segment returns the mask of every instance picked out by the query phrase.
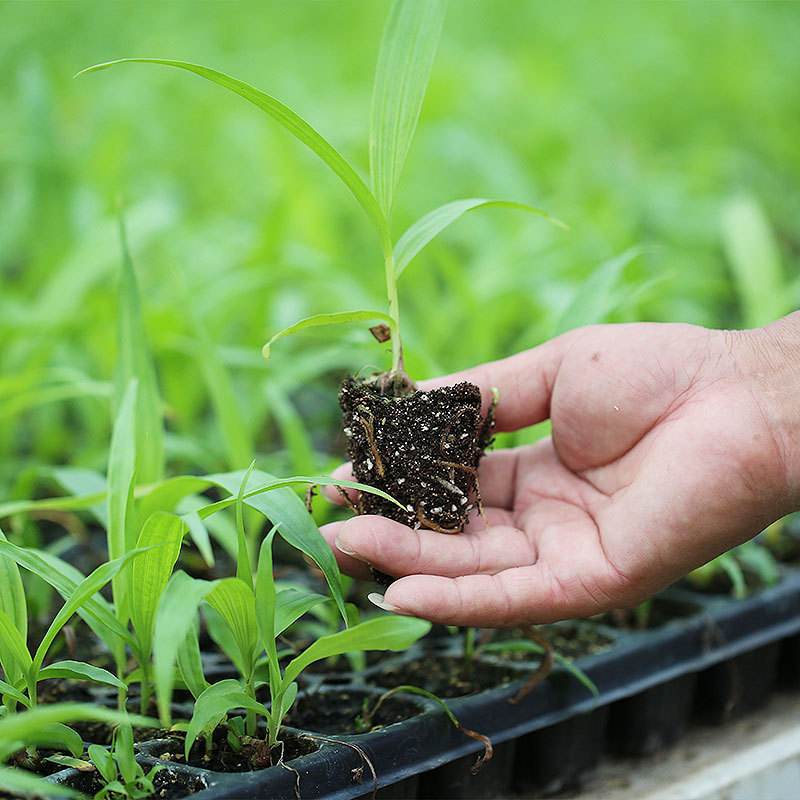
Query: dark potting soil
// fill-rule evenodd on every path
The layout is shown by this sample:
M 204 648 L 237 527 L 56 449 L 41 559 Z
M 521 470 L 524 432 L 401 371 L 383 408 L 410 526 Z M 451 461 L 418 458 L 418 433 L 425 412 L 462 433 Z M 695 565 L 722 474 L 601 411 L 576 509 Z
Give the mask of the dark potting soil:
M 463 657 L 451 656 L 428 656 L 408 662 L 400 662 L 387 667 L 367 679 L 368 683 L 387 689 L 402 685 L 411 685 L 425 689 L 442 698 L 453 698 L 467 695 L 506 684 L 526 676 L 518 670 L 474 660 L 471 664 L 466 663 Z
M 150 753 L 160 759 L 218 772 L 231 773 L 249 772 L 268 768 L 278 761 L 281 755 L 280 749 L 270 753 L 263 739 L 254 739 L 244 742 L 238 751 L 233 750 L 227 740 L 227 730 L 222 725 L 214 732 L 213 743 L 213 751 L 208 755 L 203 741 L 196 742 L 191 750 L 189 761 L 184 758 L 184 737 L 171 732 L 169 741 Z M 289 733 L 282 732 L 281 739 L 283 743 L 283 761 L 288 762 L 299 757 L 316 751 L 320 746 L 310 738 Z
M 93 721 L 71 722 L 70 727 L 78 733 L 85 742 L 106 745 L 111 744 L 115 726 L 108 723 Z M 168 738 L 172 735 L 171 731 L 161 728 L 147 728 L 133 727 L 133 740 L 139 743 Z
M 418 704 L 399 697 L 391 697 L 384 701 L 366 724 L 363 718 L 365 711 L 371 712 L 375 707 L 378 700 L 377 696 L 357 690 L 332 691 L 312 693 L 297 700 L 285 721 L 287 725 L 327 735 L 338 734 L 365 733 L 377 727 L 382 727 L 408 719 L 422 712 Z
M 208 784 L 204 777 L 197 775 L 188 775 L 168 767 L 162 767 L 153 778 L 155 792 L 151 797 L 167 800 L 176 800 L 206 789 Z M 104 787 L 96 772 L 91 772 L 78 772 L 64 783 L 68 786 L 84 794 L 92 797 Z M 149 767 L 145 767 L 145 772 L 149 771 Z
M 384 490 L 400 502 L 403 508 L 373 494 L 365 493 L 359 498 L 358 513 L 382 515 L 415 528 L 422 527 L 446 533 L 456 533 L 462 531 L 477 500 L 477 466 L 491 438 L 492 421 L 481 416 L 481 396 L 478 387 L 466 382 L 425 392 L 413 391 L 396 396 L 381 391 L 383 375 L 371 381 L 362 383 L 350 377 L 343 382 L 340 394 L 344 432 L 348 439 L 348 453 L 356 480 Z
M 62 679 L 43 680 L 38 686 L 38 703 L 43 704 L 52 704 L 64 702 L 91 703 L 96 702 L 96 698 L 88 688 L 88 684 Z
M 602 652 L 610 648 L 614 640 L 591 624 L 575 623 L 544 625 L 538 626 L 539 631 L 551 645 L 553 651 L 566 658 L 574 659 Z M 493 651 L 494 656 L 513 662 L 538 660 L 538 654 L 527 651 L 501 651 Z M 507 640 L 526 640 L 530 638 L 523 629 L 507 629 L 496 631 L 490 642 L 501 642 Z

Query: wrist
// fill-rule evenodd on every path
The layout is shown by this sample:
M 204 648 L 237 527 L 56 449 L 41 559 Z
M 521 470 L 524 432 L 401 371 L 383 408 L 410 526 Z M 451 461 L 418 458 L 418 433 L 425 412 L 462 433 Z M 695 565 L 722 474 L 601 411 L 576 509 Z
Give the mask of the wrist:
M 742 332 L 739 340 L 737 359 L 744 378 L 749 382 L 753 396 L 763 414 L 785 474 L 787 511 L 800 510 L 800 310 L 765 327 Z

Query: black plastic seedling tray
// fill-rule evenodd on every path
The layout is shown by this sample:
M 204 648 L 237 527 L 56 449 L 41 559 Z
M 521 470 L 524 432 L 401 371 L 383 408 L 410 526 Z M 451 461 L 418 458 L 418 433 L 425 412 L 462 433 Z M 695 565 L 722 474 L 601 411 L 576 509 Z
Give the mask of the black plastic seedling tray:
M 171 768 L 201 777 L 208 788 L 192 796 L 197 800 L 231 800 L 240 798 L 294 800 L 298 792 L 303 799 L 347 800 L 370 796 L 377 786 L 381 798 L 440 798 L 504 796 L 514 788 L 547 792 L 573 785 L 594 765 L 605 748 L 631 754 L 646 752 L 674 741 L 684 727 L 692 710 L 701 718 L 717 722 L 744 711 L 767 698 L 779 666 L 779 642 L 787 639 L 782 664 L 793 664 L 800 658 L 800 570 L 785 569 L 779 584 L 739 601 L 672 588 L 662 598 L 691 612 L 648 631 L 629 631 L 600 627 L 613 642 L 607 650 L 575 661 L 599 688 L 597 697 L 564 671 L 556 669 L 547 681 L 517 704 L 511 700 L 536 663 L 514 662 L 520 680 L 476 694 L 447 701 L 463 725 L 491 737 L 497 756 L 474 778 L 468 771 L 482 745 L 453 728 L 435 703 L 416 697 L 421 714 L 367 734 L 319 736 L 312 731 L 296 733 L 317 739 L 319 750 L 288 763 L 296 772 L 279 767 L 245 774 L 221 774 L 170 764 Z M 391 656 L 360 674 L 337 673 L 335 689 L 380 691 L 381 672 L 414 660 L 458 651 L 459 643 L 436 638 L 400 656 Z M 158 743 L 140 745 L 141 757 L 153 764 Z M 497 657 L 477 657 L 486 663 L 498 664 Z M 664 702 L 665 697 L 680 697 L 680 702 Z M 305 690 L 315 692 L 313 677 Z M 367 759 L 375 768 L 374 780 Z

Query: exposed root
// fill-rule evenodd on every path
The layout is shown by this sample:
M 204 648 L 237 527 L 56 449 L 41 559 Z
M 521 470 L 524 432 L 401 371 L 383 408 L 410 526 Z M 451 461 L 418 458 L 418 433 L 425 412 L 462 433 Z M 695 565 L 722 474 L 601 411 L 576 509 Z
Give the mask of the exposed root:
M 365 406 L 359 406 L 357 410 L 361 416 L 357 418 L 364 430 L 368 445 L 374 461 L 376 471 L 381 478 L 385 476 L 385 470 L 379 449 L 375 438 L 374 427 L 374 418 L 372 412 Z
M 472 475 L 474 480 L 474 489 L 478 511 L 486 527 L 489 528 L 488 520 L 486 516 L 480 490 L 480 482 L 477 468 L 455 462 L 440 460 L 438 463 L 453 470 L 456 469 L 466 472 Z
M 473 776 L 477 774 L 486 762 L 487 763 L 493 756 L 493 746 L 491 741 L 488 737 L 473 730 L 467 728 L 459 724 L 459 730 L 467 736 L 476 740 L 483 744 L 484 749 L 470 769 L 470 772 Z
M 526 632 L 529 639 L 539 645 L 543 651 L 541 663 L 537 669 L 509 702 L 516 704 L 520 702 L 544 681 L 552 671 L 554 659 L 552 646 L 548 640 L 540 630 L 536 626 L 531 626 Z
M 478 440 L 481 447 L 484 451 L 490 447 L 494 440 L 493 433 L 496 423 L 496 411 L 499 401 L 499 390 L 494 386 L 491 391 L 492 393 L 492 399 L 479 433 Z
M 279 759 L 275 762 L 275 766 L 278 766 L 294 774 L 295 778 L 294 789 L 294 795 L 297 800 L 301 800 L 300 783 L 300 774 L 298 770 L 287 764 L 284 760 L 285 749 L 284 742 L 280 741 L 278 743 L 281 749 Z
M 344 501 L 346 506 L 354 513 L 358 515 L 363 513 L 360 502 L 357 504 L 353 502 L 350 496 L 342 486 L 334 485 L 337 491 Z
M 306 508 L 309 514 L 313 514 L 313 501 L 315 494 L 316 484 L 310 484 L 306 491 L 305 498 L 305 502 Z
M 317 734 L 309 734 L 305 737 L 312 740 L 325 742 L 334 745 L 344 746 L 353 750 L 360 756 L 364 763 L 369 769 L 372 777 L 373 787 L 371 793 L 372 800 L 375 800 L 378 788 L 378 783 L 377 774 L 373 763 L 363 748 L 353 743 L 327 737 Z M 363 779 L 363 766 L 352 770 L 354 782 L 361 783 Z
M 461 528 L 446 528 L 434 522 L 427 517 L 422 509 L 421 504 L 418 504 L 415 512 L 417 518 L 421 525 L 430 530 L 446 534 L 457 534 L 461 532 Z

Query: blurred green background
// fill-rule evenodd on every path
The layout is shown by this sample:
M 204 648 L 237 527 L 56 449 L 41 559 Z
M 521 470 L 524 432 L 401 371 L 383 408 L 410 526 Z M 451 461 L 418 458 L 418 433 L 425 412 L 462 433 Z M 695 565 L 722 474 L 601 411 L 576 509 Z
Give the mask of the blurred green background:
M 42 466 L 68 462 L 104 471 L 111 420 L 110 405 L 116 355 L 117 284 L 121 262 L 115 208 L 122 201 L 167 416 L 169 471 L 244 467 L 252 454 L 274 472 L 313 472 L 333 464 L 344 447 L 337 437 L 336 383 L 349 371 L 387 366 L 386 350 L 359 328 L 303 334 L 277 344 L 268 366 L 259 351 L 268 334 L 310 313 L 382 304 L 382 264 L 372 229 L 351 196 L 316 158 L 250 105 L 193 76 L 153 66 L 131 65 L 73 80 L 74 73 L 89 64 L 125 56 L 163 56 L 203 63 L 245 79 L 290 104 L 366 172 L 371 79 L 387 4 L 378 0 L 297 0 L 290 2 L 6 2 L 0 5 L 0 486 L 4 498 L 25 495 Z M 565 327 L 604 320 L 670 320 L 731 327 L 762 323 L 796 306 L 800 295 L 800 6 L 796 3 L 636 3 L 463 0 L 452 3 L 415 142 L 402 181 L 392 222 L 396 235 L 433 206 L 472 195 L 513 199 L 541 206 L 570 224 L 567 233 L 525 214 L 500 208 L 469 214 L 420 256 L 400 283 L 409 371 L 418 379 L 532 346 Z

